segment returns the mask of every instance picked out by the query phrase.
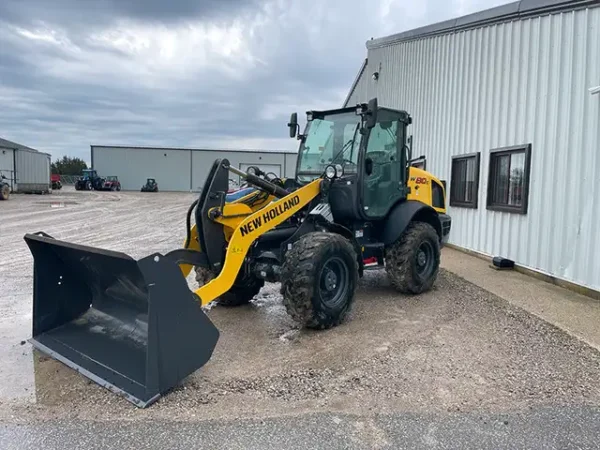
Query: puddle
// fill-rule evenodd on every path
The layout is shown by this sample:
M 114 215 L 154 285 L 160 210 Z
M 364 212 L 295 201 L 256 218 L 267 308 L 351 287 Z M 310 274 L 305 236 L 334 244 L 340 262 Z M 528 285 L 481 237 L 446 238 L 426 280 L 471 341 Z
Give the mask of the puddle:
M 63 208 L 67 206 L 80 204 L 78 202 L 74 201 L 37 201 L 39 202 L 34 202 L 34 204 L 39 205 L 48 206 L 51 208 Z

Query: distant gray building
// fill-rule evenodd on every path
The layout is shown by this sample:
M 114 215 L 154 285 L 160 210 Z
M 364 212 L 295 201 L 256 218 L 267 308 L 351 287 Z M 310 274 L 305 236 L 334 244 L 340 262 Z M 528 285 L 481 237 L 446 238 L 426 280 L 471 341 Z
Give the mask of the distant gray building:
M 504 256 L 529 269 L 600 291 L 600 124 L 600 0 L 523 0 L 463 17 L 390 36 L 366 41 L 367 56 L 345 102 L 348 107 L 377 96 L 380 105 L 407 110 L 413 118 L 414 156 L 426 155 L 426 169 L 447 182 L 449 193 L 449 212 L 453 219 L 450 243 L 486 255 Z
M 118 176 L 123 190 L 139 190 L 148 178 L 155 178 L 161 191 L 172 191 L 197 192 L 201 189 L 213 163 L 217 158 L 226 158 L 236 168 L 244 170 L 251 165 L 258 166 L 266 172 L 271 172 L 280 177 L 289 177 L 294 176 L 297 152 L 254 150 L 232 150 L 165 148 L 91 145 L 91 166 L 97 170 L 100 176 Z M 231 180 L 233 184 L 239 183 L 239 177 L 231 174 Z
M 36 193 L 51 192 L 51 187 L 50 175 L 51 173 L 51 155 L 49 154 L 40 152 L 32 148 L 0 138 L 0 173 L 6 177 L 10 185 L 13 192 L 26 193 Z

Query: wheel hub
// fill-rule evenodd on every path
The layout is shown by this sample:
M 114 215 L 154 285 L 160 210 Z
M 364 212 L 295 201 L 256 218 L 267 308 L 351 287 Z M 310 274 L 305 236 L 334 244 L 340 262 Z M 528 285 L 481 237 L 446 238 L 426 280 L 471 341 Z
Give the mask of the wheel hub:
M 416 260 L 416 270 L 419 275 L 425 277 L 433 270 L 434 264 L 434 252 L 432 244 L 428 240 L 421 243 L 416 252 L 415 258 Z
M 418 265 L 422 267 L 426 265 L 427 261 L 427 257 L 424 251 L 420 250 L 419 251 L 417 255 L 417 261 Z
M 323 266 L 320 276 L 320 295 L 324 303 L 333 308 L 337 307 L 344 302 L 348 288 L 347 284 L 350 277 L 349 270 L 347 266 L 340 257 L 334 256 L 327 260 Z
M 334 291 L 337 286 L 337 276 L 333 270 L 328 270 L 327 274 L 325 276 L 325 287 L 327 291 Z

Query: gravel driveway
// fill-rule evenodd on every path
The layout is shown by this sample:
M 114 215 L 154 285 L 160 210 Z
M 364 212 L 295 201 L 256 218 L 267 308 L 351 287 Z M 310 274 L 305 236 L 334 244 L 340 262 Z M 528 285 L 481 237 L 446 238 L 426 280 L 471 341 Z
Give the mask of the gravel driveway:
M 148 410 L 140 410 L 56 362 L 32 353 L 29 344 L 21 345 L 30 335 L 31 259 L 21 236 L 27 231 L 44 230 L 58 238 L 124 251 L 138 258 L 155 251 L 165 252 L 182 244 L 184 213 L 194 196 L 189 194 L 79 193 L 66 191 L 51 197 L 14 196 L 3 213 L 8 225 L 0 235 L 0 245 L 14 256 L 0 260 L 0 279 L 4 290 L 0 300 L 0 350 L 4 363 L 0 371 L 0 418 L 6 423 L 34 423 L 46 419 L 142 420 L 198 422 L 211 419 L 268 418 L 334 413 L 355 415 L 390 414 L 513 414 L 546 408 L 583 408 L 600 406 L 600 354 L 574 338 L 447 271 L 442 271 L 433 291 L 413 298 L 397 294 L 390 286 L 383 271 L 368 272 L 360 284 L 353 313 L 344 325 L 328 331 L 298 331 L 282 307 L 277 285 L 267 285 L 250 305 L 232 309 L 215 306 L 207 313 L 221 332 L 221 339 L 210 362 Z M 88 225 L 87 217 L 102 212 L 104 224 Z M 53 208 L 42 202 L 59 200 L 72 203 Z

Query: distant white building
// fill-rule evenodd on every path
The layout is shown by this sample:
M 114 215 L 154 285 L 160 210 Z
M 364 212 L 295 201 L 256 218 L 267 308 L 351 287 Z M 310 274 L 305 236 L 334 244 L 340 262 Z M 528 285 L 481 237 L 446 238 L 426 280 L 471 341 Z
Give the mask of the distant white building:
M 226 158 L 236 168 L 244 170 L 251 165 L 257 166 L 266 172 L 271 172 L 280 177 L 293 177 L 295 172 L 297 152 L 254 150 L 232 150 L 165 148 L 91 145 L 91 158 L 92 166 L 100 176 L 118 176 L 123 190 L 139 190 L 148 178 L 155 178 L 161 191 L 200 191 L 214 161 L 219 158 Z M 232 183 L 239 183 L 239 177 L 231 174 Z
M 348 107 L 377 96 L 380 105 L 407 110 L 413 116 L 414 156 L 426 155 L 426 169 L 447 182 L 449 193 L 449 211 L 453 220 L 450 243 L 490 256 L 498 255 L 512 259 L 521 266 L 600 291 L 600 0 L 523 0 L 467 16 L 367 42 L 367 56 L 345 102 Z
M 11 192 L 28 193 L 46 193 L 51 191 L 51 183 L 50 179 L 51 169 L 51 155 L 11 141 L 0 138 L 0 174 L 4 175 L 11 187 Z

